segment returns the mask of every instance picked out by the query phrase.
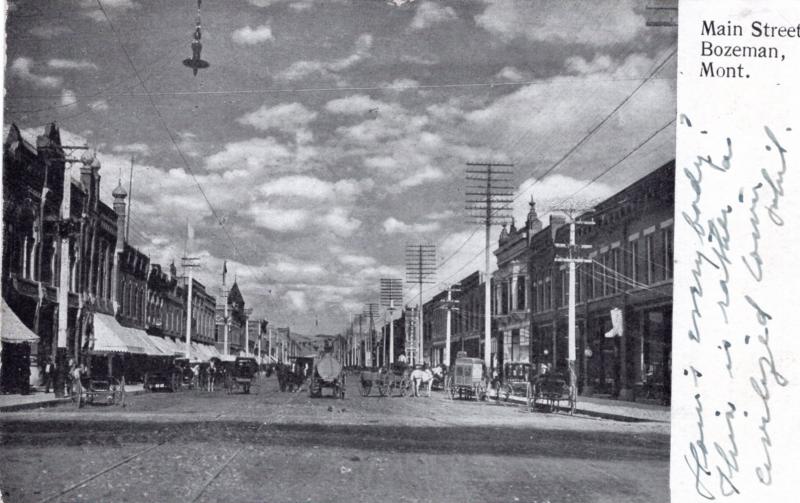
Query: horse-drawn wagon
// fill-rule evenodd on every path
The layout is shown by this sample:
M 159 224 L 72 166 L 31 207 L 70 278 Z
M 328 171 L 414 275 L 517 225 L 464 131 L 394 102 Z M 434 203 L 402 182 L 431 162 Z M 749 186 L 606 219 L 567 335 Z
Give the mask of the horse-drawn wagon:
M 241 390 L 245 394 L 249 394 L 256 380 L 258 372 L 258 363 L 256 359 L 252 357 L 237 357 L 226 373 L 226 386 L 228 394 Z
M 79 409 L 86 404 L 100 404 L 125 406 L 126 393 L 124 376 L 115 377 L 109 373 L 99 372 L 95 369 L 91 370 L 84 365 L 77 367 L 71 371 L 70 399 Z
M 345 396 L 345 376 L 342 365 L 334 356 L 332 352 L 325 352 L 315 359 L 309 385 L 309 395 L 312 397 L 322 397 L 322 388 L 328 388 L 332 390 L 333 396 L 343 399 Z
M 532 368 L 531 364 L 526 362 L 506 362 L 503 366 L 503 383 L 497 387 L 497 399 L 503 398 L 507 402 L 511 396 L 527 397 L 530 393 L 531 380 L 530 380 Z
M 377 387 L 380 396 L 393 396 L 393 390 L 399 390 L 401 396 L 405 396 L 407 391 L 409 382 L 408 377 L 409 374 L 407 366 L 400 364 L 393 364 L 389 367 L 383 367 L 376 369 L 362 371 L 360 375 L 361 392 L 362 396 L 369 396 L 372 387 Z
M 563 400 L 567 402 L 570 412 L 574 411 L 575 399 L 570 389 L 568 372 L 547 372 L 536 377 L 532 382 L 529 388 L 527 399 L 529 409 L 532 413 L 537 405 L 537 400 L 551 412 L 557 410 Z
M 457 358 L 454 365 L 454 371 L 448 380 L 447 388 L 452 399 L 458 396 L 458 398 L 472 399 L 479 401 L 485 399 L 488 386 L 483 363 L 481 359 L 464 357 L 465 358 Z

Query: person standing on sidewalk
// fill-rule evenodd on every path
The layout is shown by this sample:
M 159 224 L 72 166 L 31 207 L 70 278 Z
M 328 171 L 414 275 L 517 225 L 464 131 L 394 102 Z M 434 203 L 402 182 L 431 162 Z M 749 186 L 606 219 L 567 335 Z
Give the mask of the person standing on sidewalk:
M 43 371 L 43 384 L 45 393 L 49 393 L 52 386 L 53 388 L 53 376 L 55 369 L 54 365 L 51 361 L 49 357 L 45 358 L 45 363 Z

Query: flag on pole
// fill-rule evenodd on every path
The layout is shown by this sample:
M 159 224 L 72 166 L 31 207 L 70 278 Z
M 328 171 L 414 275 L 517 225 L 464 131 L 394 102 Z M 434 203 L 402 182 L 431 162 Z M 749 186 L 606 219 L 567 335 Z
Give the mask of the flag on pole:
M 223 275 L 223 286 L 225 283 L 225 279 L 227 272 L 227 262 L 225 259 L 223 266 L 222 277 Z

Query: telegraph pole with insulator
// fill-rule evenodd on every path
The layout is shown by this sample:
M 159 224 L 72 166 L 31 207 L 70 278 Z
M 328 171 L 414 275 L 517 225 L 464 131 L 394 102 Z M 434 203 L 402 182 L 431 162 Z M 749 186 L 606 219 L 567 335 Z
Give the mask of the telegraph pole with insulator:
M 406 352 L 411 351 L 410 360 L 411 364 L 423 362 L 423 342 L 424 338 L 423 325 L 423 311 L 422 296 L 424 284 L 434 283 L 436 272 L 436 247 L 432 244 L 407 244 L 406 249 L 406 281 L 413 283 L 417 283 L 419 288 L 419 296 L 417 329 L 412 336 L 414 340 L 410 342 L 407 334 L 406 339 Z
M 491 368 L 491 298 L 490 265 L 491 248 L 490 231 L 492 225 L 498 225 L 506 223 L 511 217 L 514 188 L 511 184 L 513 172 L 509 169 L 514 164 L 494 163 L 467 163 L 466 176 L 466 208 L 470 223 L 484 224 L 485 230 L 485 242 L 484 331 L 485 335 L 484 344 L 484 361 L 487 369 Z

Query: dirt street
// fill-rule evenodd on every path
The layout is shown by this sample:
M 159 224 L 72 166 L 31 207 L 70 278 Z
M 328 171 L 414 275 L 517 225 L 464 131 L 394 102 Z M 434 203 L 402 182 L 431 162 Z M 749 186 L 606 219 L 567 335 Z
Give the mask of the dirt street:
M 90 406 L 79 410 L 69 406 L 0 415 L 0 484 L 5 502 L 50 501 L 102 501 L 357 502 L 396 501 L 423 502 L 668 502 L 669 424 L 657 423 L 627 423 L 562 414 L 530 413 L 520 407 L 451 400 L 438 391 L 430 398 L 359 396 L 352 379 L 345 400 L 309 398 L 307 393 L 279 393 L 274 379 L 266 379 L 252 395 L 201 392 L 155 393 L 130 397 L 128 407 Z

